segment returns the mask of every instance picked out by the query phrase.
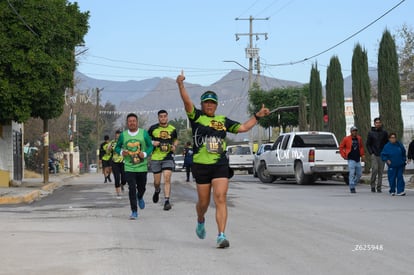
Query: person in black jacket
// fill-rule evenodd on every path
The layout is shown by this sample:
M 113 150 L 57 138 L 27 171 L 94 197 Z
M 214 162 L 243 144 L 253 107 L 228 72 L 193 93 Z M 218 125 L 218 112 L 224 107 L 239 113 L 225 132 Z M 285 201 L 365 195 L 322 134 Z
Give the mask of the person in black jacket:
M 371 192 L 376 192 L 381 193 L 382 181 L 383 172 L 385 163 L 381 160 L 381 152 L 385 145 L 388 141 L 388 135 L 387 131 L 383 130 L 382 125 L 381 119 L 378 117 L 374 119 L 374 126 L 368 134 L 366 143 L 366 147 L 368 152 L 371 156 L 371 177 L 370 181 L 371 187 Z
M 411 141 L 408 147 L 407 156 L 408 162 L 411 162 L 414 158 L 414 136 L 413 136 Z

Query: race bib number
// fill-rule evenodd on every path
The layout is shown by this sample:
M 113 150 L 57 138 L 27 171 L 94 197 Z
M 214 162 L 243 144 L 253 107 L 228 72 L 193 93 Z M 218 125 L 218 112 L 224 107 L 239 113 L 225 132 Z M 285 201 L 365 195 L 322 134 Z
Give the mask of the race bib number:
M 170 144 L 166 143 L 160 143 L 160 147 L 159 145 L 161 151 L 164 152 L 169 152 L 170 150 Z
M 210 153 L 216 153 L 220 154 L 223 153 L 223 143 L 221 139 L 216 137 L 209 137 L 206 139 L 206 143 L 205 143 L 207 151 Z

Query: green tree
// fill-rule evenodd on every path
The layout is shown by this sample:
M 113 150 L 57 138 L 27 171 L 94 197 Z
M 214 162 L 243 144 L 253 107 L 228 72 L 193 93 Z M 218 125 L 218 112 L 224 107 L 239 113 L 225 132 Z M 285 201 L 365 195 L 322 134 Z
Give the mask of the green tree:
M 414 33 L 413 28 L 407 25 L 408 24 L 404 24 L 401 28 L 397 30 L 397 35 L 395 36 L 401 40 L 401 41 L 397 47 L 399 59 L 399 66 L 401 86 L 401 94 L 407 94 L 410 99 L 414 99 Z
M 345 119 L 344 98 L 344 83 L 342 74 L 341 67 L 339 60 L 337 56 L 333 56 L 330 60 L 330 63 L 327 70 L 326 91 L 326 96 L 328 116 L 329 117 L 328 126 L 329 130 L 334 133 L 339 141 L 346 135 L 346 123 Z
M 388 30 L 385 30 L 382 36 L 380 43 L 378 58 L 378 94 L 379 112 L 384 128 L 390 133 L 395 132 L 400 140 L 403 136 L 403 122 L 401 112 L 401 97 L 398 64 L 398 58 L 394 39 Z
M 282 107 L 295 106 L 299 106 L 299 100 L 301 93 L 307 97 L 309 93 L 309 86 L 307 85 L 295 87 L 281 88 L 273 89 L 269 91 L 265 91 L 260 89 L 252 89 L 249 91 L 250 95 L 249 99 L 250 101 L 249 113 L 252 115 L 260 109 L 263 103 L 271 110 L 273 110 Z M 275 112 L 264 118 L 260 119 L 259 123 L 263 128 L 275 127 L 279 127 L 286 131 L 287 126 L 295 127 L 299 125 L 298 108 L 291 108 L 295 111 L 284 112 L 286 111 Z
M 57 117 L 63 112 L 64 91 L 68 87 L 72 87 L 73 74 L 76 64 L 74 58 L 75 47 L 83 42 L 83 38 L 88 29 L 89 12 L 80 13 L 77 3 L 69 3 L 65 0 L 58 0 L 48 1 L 47 6 L 43 0 L 21 1 L 11 1 L 0 1 L 0 15 L 2 23 L 0 27 L 0 84 L 0 121 L 11 121 L 24 122 L 30 117 L 39 117 L 46 120 Z
M 371 112 L 370 106 L 371 96 L 371 87 L 370 80 L 368 72 L 368 59 L 366 50 L 362 49 L 361 45 L 357 44 L 354 48 L 352 59 L 352 97 L 354 113 L 354 117 L 355 125 L 358 127 L 359 133 L 364 139 L 364 148 L 365 146 L 365 140 L 367 137 L 370 130 Z M 367 157 L 365 160 L 365 171 L 369 173 L 370 163 L 370 158 Z
M 299 125 L 299 129 L 300 131 L 304 131 L 308 130 L 307 115 L 307 103 L 306 96 L 302 93 L 301 92 L 299 99 L 299 113 L 298 117 Z
M 317 67 L 317 64 L 312 65 L 310 81 L 309 86 L 309 121 L 310 129 L 313 130 L 319 131 L 323 130 L 323 119 L 322 96 L 322 85 L 320 79 L 320 73 Z

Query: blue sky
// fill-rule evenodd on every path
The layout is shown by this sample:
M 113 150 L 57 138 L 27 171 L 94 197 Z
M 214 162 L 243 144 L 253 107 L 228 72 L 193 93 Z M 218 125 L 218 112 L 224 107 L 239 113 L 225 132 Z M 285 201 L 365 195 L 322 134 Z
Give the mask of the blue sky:
M 154 77 L 168 77 L 175 78 L 183 68 L 188 82 L 204 85 L 210 85 L 234 69 L 245 70 L 234 62 L 226 63 L 222 60 L 233 60 L 245 67 L 250 66 L 244 50 L 249 46 L 249 36 L 242 35 L 236 42 L 235 33 L 249 33 L 249 20 L 235 20 L 235 18 L 247 19 L 251 16 L 258 19 L 269 18 L 268 20 L 253 20 L 253 33 L 268 33 L 268 40 L 261 34 L 259 40 L 253 39 L 253 46 L 260 49 L 262 75 L 282 79 L 303 82 L 309 82 L 311 66 L 317 61 L 323 86 L 326 80 L 326 69 L 332 56 L 338 56 L 342 66 L 344 77 L 350 75 L 353 47 L 359 42 L 368 52 L 369 65 L 376 67 L 379 42 L 386 27 L 392 34 L 404 24 L 414 27 L 413 17 L 414 5 L 413 0 L 349 0 L 345 1 L 329 0 L 221 0 L 199 1 L 187 0 L 165 1 L 155 0 L 149 1 L 127 0 L 77 0 L 81 11 L 90 10 L 90 29 L 85 38 L 85 46 L 89 49 L 84 55 L 78 58 L 78 70 L 93 78 L 119 81 L 148 79 Z M 314 56 L 329 49 L 354 34 L 356 35 L 345 42 L 318 56 Z M 296 63 L 291 65 L 271 66 L 285 63 Z M 400 5 L 385 15 L 390 10 L 401 2 Z M 304 62 L 295 62 L 308 59 Z

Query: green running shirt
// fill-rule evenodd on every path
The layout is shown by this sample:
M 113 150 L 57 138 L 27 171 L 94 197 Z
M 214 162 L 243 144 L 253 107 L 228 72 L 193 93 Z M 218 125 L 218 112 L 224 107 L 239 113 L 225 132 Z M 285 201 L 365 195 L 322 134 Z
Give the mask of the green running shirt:
M 226 117 L 221 115 L 216 115 L 212 117 L 207 116 L 200 110 L 193 106 L 193 111 L 186 113 L 190 121 L 192 129 L 194 154 L 193 157 L 193 162 L 197 164 L 228 164 L 228 160 L 226 156 L 226 132 L 237 134 L 241 124 Z

